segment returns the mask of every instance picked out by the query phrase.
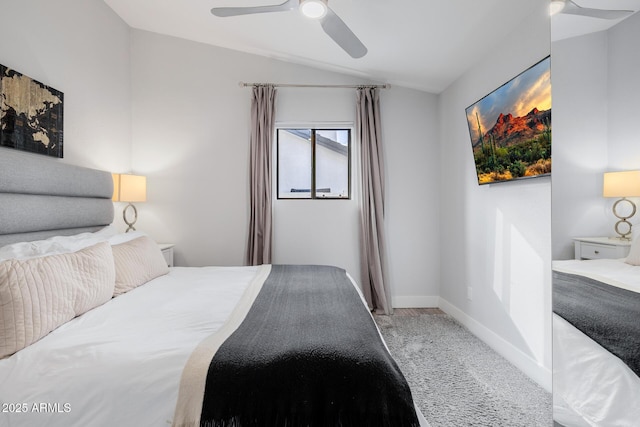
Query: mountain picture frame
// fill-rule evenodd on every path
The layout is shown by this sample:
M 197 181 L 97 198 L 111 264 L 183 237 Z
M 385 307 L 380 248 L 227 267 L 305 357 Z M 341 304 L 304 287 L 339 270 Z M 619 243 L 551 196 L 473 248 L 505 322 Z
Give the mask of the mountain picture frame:
M 465 109 L 478 184 L 482 185 L 551 175 L 551 91 L 550 56 L 547 56 Z
M 59 158 L 63 158 L 63 117 L 64 97 L 63 93 L 4 65 L 0 64 L 0 146 Z

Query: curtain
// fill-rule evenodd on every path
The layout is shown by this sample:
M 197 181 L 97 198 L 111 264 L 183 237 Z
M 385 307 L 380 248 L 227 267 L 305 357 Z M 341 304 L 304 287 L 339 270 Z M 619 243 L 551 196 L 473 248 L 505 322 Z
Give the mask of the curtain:
M 262 86 L 254 86 L 253 91 L 251 111 L 250 167 L 250 217 L 248 241 L 245 263 L 249 265 L 271 264 L 272 250 L 272 172 L 271 164 L 275 115 L 275 108 L 276 88 L 270 84 Z
M 388 314 L 392 314 L 391 298 L 386 278 L 386 259 L 384 229 L 384 167 L 382 147 L 380 119 L 379 92 L 377 88 L 366 87 L 357 89 L 356 126 L 356 135 L 361 144 L 362 186 L 361 227 L 360 239 L 361 255 L 361 278 L 364 296 L 371 309 Z

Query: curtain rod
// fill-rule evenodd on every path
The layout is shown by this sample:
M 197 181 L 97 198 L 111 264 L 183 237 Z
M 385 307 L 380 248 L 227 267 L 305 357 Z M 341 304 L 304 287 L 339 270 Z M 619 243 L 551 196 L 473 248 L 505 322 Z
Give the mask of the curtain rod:
M 322 85 L 300 84 L 291 84 L 269 83 L 249 83 L 241 82 L 238 84 L 242 87 L 267 86 L 282 87 L 309 88 L 371 88 L 375 88 L 388 89 L 392 86 L 390 84 L 374 85 L 369 85 L 365 84 L 361 85 Z

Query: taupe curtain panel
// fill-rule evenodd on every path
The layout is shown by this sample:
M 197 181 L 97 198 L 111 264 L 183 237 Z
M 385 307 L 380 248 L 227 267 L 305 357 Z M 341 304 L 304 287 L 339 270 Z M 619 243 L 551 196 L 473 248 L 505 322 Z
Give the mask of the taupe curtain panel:
M 275 108 L 276 88 L 270 84 L 263 86 L 254 86 L 253 91 L 251 111 L 251 120 L 252 124 L 250 146 L 250 218 L 248 242 L 245 263 L 251 265 L 270 264 L 272 257 L 272 171 L 271 164 L 275 115 Z
M 384 167 L 380 119 L 379 90 L 375 88 L 358 88 L 357 95 L 356 133 L 361 145 L 362 185 L 361 230 L 360 236 L 361 256 L 361 278 L 364 296 L 371 309 L 388 314 L 392 314 L 391 297 L 386 281 L 387 275 L 387 265 L 384 232 Z

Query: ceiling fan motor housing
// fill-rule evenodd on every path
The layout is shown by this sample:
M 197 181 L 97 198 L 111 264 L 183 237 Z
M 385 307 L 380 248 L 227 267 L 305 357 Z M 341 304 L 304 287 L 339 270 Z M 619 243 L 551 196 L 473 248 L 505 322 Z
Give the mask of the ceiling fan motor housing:
M 300 0 L 299 8 L 302 14 L 306 17 L 313 19 L 320 19 L 326 15 L 328 7 L 327 4 L 327 0 Z

